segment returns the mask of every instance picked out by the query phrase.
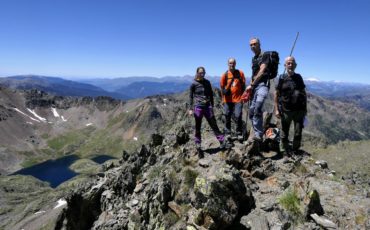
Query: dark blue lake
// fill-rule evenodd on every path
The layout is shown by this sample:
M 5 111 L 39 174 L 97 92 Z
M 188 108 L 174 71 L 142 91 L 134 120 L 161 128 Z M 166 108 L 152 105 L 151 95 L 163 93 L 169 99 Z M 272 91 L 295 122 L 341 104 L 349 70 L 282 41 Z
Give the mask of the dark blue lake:
M 108 160 L 115 159 L 117 159 L 113 157 L 108 155 L 100 155 L 98 156 L 97 156 L 91 159 L 93 161 L 99 164 L 101 164 Z
M 72 178 L 79 174 L 69 169 L 69 166 L 79 159 L 79 157 L 75 155 L 70 155 L 54 160 L 48 160 L 39 164 L 26 168 L 19 170 L 11 175 L 18 175 L 16 174 L 25 175 L 30 175 L 35 177 L 43 181 L 49 182 L 50 185 L 53 189 L 65 181 Z
M 64 157 L 53 160 L 49 160 L 30 167 L 19 170 L 11 175 L 30 175 L 35 177 L 40 180 L 48 182 L 52 188 L 55 188 L 62 183 L 78 175 L 79 174 L 69 169 L 70 165 L 72 165 L 76 160 L 81 159 L 75 155 L 69 155 Z M 97 163 L 101 164 L 108 160 L 116 158 L 106 155 L 100 155 L 90 159 Z

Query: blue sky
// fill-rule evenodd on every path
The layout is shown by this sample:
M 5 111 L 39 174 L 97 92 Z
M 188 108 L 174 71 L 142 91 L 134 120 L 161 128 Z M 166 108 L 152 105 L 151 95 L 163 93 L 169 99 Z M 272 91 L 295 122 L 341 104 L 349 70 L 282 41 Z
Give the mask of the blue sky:
M 370 84 L 370 12 L 370 0 L 312 0 L 308 1 L 280 0 L 251 1 L 245 0 L 215 0 L 211 1 L 179 0 L 120 0 L 0 0 L 0 76 L 7 76 L 19 74 L 35 74 L 71 78 L 145 76 L 180 76 L 189 74 L 193 75 L 197 66 L 205 66 L 208 74 L 213 76 L 222 74 L 227 68 L 226 64 L 228 57 L 236 57 L 237 67 L 250 76 L 251 72 L 250 64 L 252 55 L 248 44 L 249 38 L 256 36 L 260 38 L 263 50 L 277 50 L 282 58 L 288 55 L 297 31 L 300 35 L 294 54 L 298 63 L 297 71 L 307 78 L 316 78 L 327 81 L 335 80 Z

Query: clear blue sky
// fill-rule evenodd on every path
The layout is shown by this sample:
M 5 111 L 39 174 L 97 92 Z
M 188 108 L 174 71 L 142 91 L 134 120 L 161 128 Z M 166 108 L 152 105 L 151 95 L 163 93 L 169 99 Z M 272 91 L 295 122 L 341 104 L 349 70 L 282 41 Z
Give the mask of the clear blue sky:
M 188 74 L 193 75 L 197 66 L 205 66 L 209 75 L 219 75 L 227 69 L 226 63 L 228 57 L 236 57 L 237 67 L 243 70 L 250 76 L 250 60 L 252 56 L 248 43 L 250 37 L 256 36 L 260 38 L 263 50 L 278 50 L 282 58 L 288 55 L 297 31 L 301 33 L 294 54 L 298 63 L 297 71 L 307 78 L 313 77 L 322 80 L 331 80 L 370 83 L 370 1 L 366 0 L 278 0 L 253 1 L 243 0 L 212 0 L 208 1 L 194 0 L 52 0 L 0 0 L 0 77 L 19 74 L 36 74 L 71 78 L 94 77 L 155 76 L 180 76 Z

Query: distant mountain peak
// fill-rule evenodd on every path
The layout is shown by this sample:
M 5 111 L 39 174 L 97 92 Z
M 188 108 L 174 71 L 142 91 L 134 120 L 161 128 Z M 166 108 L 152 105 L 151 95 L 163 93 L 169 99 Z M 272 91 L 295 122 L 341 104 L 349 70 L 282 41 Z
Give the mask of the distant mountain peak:
M 304 79 L 307 81 L 318 82 L 320 82 L 320 80 L 316 78 L 311 77 L 311 78 Z

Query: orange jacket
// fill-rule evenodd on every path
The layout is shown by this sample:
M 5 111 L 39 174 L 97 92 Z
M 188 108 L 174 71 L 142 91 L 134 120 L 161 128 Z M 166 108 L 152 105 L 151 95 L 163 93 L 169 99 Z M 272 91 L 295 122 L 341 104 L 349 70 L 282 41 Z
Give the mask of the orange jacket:
M 241 102 L 241 97 L 243 93 L 243 89 L 245 89 L 245 84 L 246 82 L 244 73 L 240 70 L 238 70 L 240 73 L 240 80 L 239 78 L 235 78 L 231 86 L 230 86 L 233 76 L 231 72 L 229 70 L 226 77 L 226 73 L 225 73 L 221 76 L 220 85 L 221 89 L 231 87 L 231 94 L 226 96 L 227 95 L 223 95 L 223 102 L 228 102 L 237 103 Z M 225 78 L 227 77 L 227 82 Z

